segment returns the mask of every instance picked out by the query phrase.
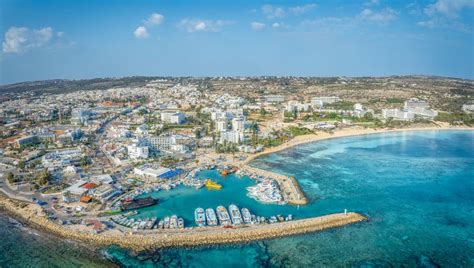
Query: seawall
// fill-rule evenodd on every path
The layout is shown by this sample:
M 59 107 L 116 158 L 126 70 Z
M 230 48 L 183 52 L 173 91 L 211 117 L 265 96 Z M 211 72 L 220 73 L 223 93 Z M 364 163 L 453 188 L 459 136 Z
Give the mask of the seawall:
M 157 232 L 145 234 L 120 233 L 108 231 L 100 234 L 87 233 L 71 229 L 66 226 L 59 225 L 41 216 L 41 208 L 34 204 L 28 204 L 20 201 L 12 200 L 2 195 L 0 197 L 0 209 L 4 209 L 22 219 L 28 224 L 64 238 L 85 242 L 92 245 L 99 246 L 105 246 L 116 245 L 138 251 L 155 248 L 178 247 L 186 247 L 235 243 L 243 243 L 258 240 L 275 238 L 292 235 L 308 233 L 342 226 L 367 220 L 367 218 L 360 214 L 351 212 L 346 214 L 342 213 L 333 214 L 317 217 L 285 222 L 227 229 L 220 227 L 215 227 L 199 228 L 180 230 L 164 230 Z

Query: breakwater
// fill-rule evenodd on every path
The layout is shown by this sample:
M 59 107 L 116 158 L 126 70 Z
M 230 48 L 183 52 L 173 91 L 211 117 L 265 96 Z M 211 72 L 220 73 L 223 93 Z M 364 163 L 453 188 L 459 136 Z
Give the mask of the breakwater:
M 170 230 L 147 234 L 121 233 L 114 230 L 105 232 L 98 234 L 78 231 L 67 226 L 58 225 L 42 216 L 42 212 L 40 207 L 36 205 L 10 199 L 1 194 L 0 199 L 0 209 L 3 209 L 21 218 L 29 224 L 61 237 L 80 241 L 97 246 L 105 246 L 116 245 L 138 251 L 155 248 L 178 247 L 188 247 L 206 245 L 237 243 L 247 242 L 264 239 L 269 239 L 292 235 L 308 233 L 342 226 L 366 220 L 365 217 L 357 213 L 340 213 L 311 218 L 279 223 L 232 228 L 212 227 L 199 228 L 180 230 Z
M 283 198 L 288 204 L 297 205 L 304 205 L 308 203 L 308 201 L 306 197 L 295 178 L 281 174 L 249 166 L 250 165 L 245 165 L 241 167 L 241 171 L 263 177 L 270 178 L 274 179 L 278 184 L 282 193 Z

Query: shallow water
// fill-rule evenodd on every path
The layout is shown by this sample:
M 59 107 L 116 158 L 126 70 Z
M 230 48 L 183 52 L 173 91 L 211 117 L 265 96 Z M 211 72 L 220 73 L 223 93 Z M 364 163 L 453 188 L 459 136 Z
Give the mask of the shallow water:
M 303 145 L 257 159 L 252 164 L 259 167 L 295 176 L 311 201 L 309 205 L 298 208 L 290 206 L 263 205 L 245 196 L 245 187 L 254 183 L 250 179 L 222 178 L 223 190 L 209 193 L 183 187 L 174 191 L 157 193 L 162 203 L 155 208 L 148 208 L 138 215 L 155 214 L 160 217 L 174 213 L 185 218 L 189 224 L 193 221 L 193 210 L 198 206 L 206 207 L 232 203 L 247 207 L 253 212 L 260 215 L 283 214 L 293 213 L 297 218 L 350 210 L 364 213 L 370 217 L 370 221 L 323 232 L 239 245 L 191 249 L 167 249 L 136 256 L 125 250 L 114 247 L 107 249 L 108 257 L 125 266 L 158 266 L 177 267 L 182 266 L 201 267 L 224 264 L 229 267 L 273 267 L 278 266 L 329 267 L 389 267 L 393 266 L 424 267 L 474 267 L 474 131 L 422 131 L 418 132 L 401 132 L 334 139 Z M 217 174 L 209 172 L 201 175 L 219 179 Z
M 100 254 L 74 242 L 65 241 L 51 235 L 43 233 L 39 231 L 31 229 L 10 218 L 5 214 L 0 213 L 0 267 L 114 267 L 115 265 L 106 259 Z

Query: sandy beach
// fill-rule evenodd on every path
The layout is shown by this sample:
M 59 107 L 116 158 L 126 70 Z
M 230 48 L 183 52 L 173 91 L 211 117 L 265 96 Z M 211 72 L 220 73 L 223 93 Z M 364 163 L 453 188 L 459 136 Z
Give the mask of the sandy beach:
M 358 128 L 348 128 L 334 131 L 333 133 L 319 131 L 314 134 L 304 135 L 298 136 L 285 143 L 275 147 L 267 148 L 263 151 L 259 153 L 248 156 L 241 164 L 243 165 L 248 164 L 253 160 L 261 156 L 277 152 L 288 149 L 295 146 L 307 143 L 319 141 L 328 139 L 362 135 L 393 132 L 410 131 L 442 130 L 474 130 L 474 127 L 454 127 L 443 123 L 439 123 L 439 126 L 421 127 L 400 128 L 392 129 L 380 129 Z

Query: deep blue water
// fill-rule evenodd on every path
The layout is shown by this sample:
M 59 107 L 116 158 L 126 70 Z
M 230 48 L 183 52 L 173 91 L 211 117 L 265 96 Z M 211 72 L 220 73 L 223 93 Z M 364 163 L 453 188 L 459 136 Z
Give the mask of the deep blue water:
M 234 203 L 248 207 L 253 212 L 260 215 L 283 214 L 292 213 L 298 218 L 350 210 L 369 215 L 370 221 L 323 232 L 239 245 L 205 248 L 160 250 L 153 253 L 136 256 L 126 251 L 115 247 L 107 250 L 108 256 L 124 266 L 186 266 L 201 267 L 222 264 L 232 267 L 278 266 L 329 267 L 337 266 L 362 267 L 389 267 L 393 266 L 424 267 L 474 267 L 474 131 L 412 131 L 332 139 L 304 145 L 257 159 L 252 164 L 259 167 L 295 176 L 311 201 L 309 205 L 298 208 L 290 206 L 263 205 L 245 196 L 245 187 L 252 184 L 252 180 L 233 178 L 222 179 L 211 172 L 200 175 L 220 180 L 224 186 L 223 190 L 210 193 L 183 187 L 169 192 L 157 193 L 162 201 L 158 207 L 142 211 L 141 215 L 156 215 L 160 217 L 173 213 L 183 216 L 188 222 L 192 222 L 192 213 L 197 205 L 203 207 Z

